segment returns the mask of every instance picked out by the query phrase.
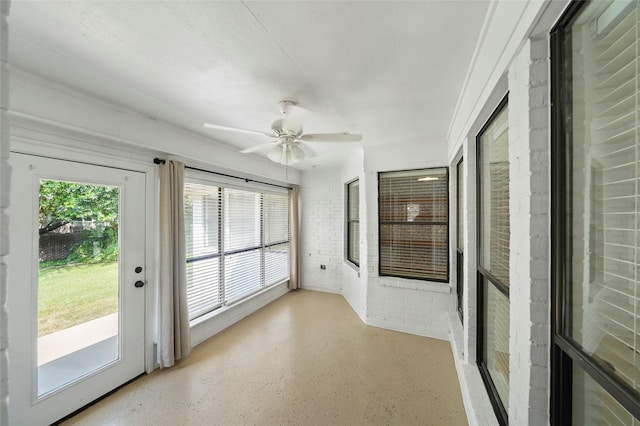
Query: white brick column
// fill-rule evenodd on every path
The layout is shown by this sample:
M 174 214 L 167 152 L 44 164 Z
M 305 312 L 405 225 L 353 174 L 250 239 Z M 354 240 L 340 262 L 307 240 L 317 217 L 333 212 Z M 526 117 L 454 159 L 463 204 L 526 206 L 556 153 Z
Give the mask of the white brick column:
M 549 181 L 550 159 L 549 132 L 549 81 L 548 38 L 543 37 L 528 40 L 514 60 L 508 74 L 510 93 L 509 99 L 510 179 L 511 250 L 510 269 L 510 367 L 509 422 L 515 425 L 541 425 L 549 423 L 549 391 L 550 269 L 549 256 L 550 248 Z
M 0 425 L 8 424 L 8 315 L 6 302 L 7 288 L 7 274 L 5 262 L 5 256 L 9 253 L 8 240 L 8 219 L 6 212 L 9 202 L 9 191 L 10 169 L 7 160 L 9 156 L 9 127 L 7 113 L 9 106 L 9 74 L 8 51 L 8 19 L 10 3 L 8 0 L 1 0 L 0 5 Z

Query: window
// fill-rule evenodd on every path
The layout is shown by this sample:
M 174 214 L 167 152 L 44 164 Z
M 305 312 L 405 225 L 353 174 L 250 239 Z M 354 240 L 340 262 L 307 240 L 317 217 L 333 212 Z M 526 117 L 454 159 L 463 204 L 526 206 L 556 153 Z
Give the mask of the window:
M 558 424 L 640 424 L 640 219 L 640 191 L 639 90 L 640 56 L 638 52 L 639 10 L 638 1 L 612 1 L 575 3 L 568 10 L 552 33 L 553 98 L 552 121 L 552 256 L 553 320 L 552 423 Z
M 478 293 L 479 306 L 478 325 L 478 365 L 500 424 L 508 424 L 507 417 L 509 398 L 509 338 L 510 310 L 509 294 L 510 220 L 508 109 L 506 97 L 479 134 L 477 140 L 479 174 L 478 185 L 479 203 L 478 228 L 479 232 Z
M 463 288 L 464 278 L 464 239 L 465 227 L 463 206 L 464 208 L 464 192 L 463 159 L 460 159 L 456 166 L 456 193 L 457 197 L 456 206 L 456 228 L 457 232 L 456 251 L 456 278 L 457 282 L 456 286 L 457 292 L 457 308 L 458 314 L 462 322 L 464 322 L 463 311 L 464 287 Z
M 289 198 L 287 193 L 276 194 L 258 191 L 215 186 L 209 183 L 189 179 L 185 185 L 185 222 L 187 269 L 187 299 L 190 319 L 194 319 L 219 307 L 236 302 L 264 288 L 289 279 Z
M 358 266 L 360 262 L 360 248 L 359 244 L 360 238 L 359 215 L 359 180 L 355 180 L 347 184 L 347 204 L 346 202 L 347 209 L 346 213 L 347 221 L 347 260 Z
M 379 271 L 381 275 L 445 282 L 449 280 L 448 243 L 448 168 L 443 168 L 379 173 Z

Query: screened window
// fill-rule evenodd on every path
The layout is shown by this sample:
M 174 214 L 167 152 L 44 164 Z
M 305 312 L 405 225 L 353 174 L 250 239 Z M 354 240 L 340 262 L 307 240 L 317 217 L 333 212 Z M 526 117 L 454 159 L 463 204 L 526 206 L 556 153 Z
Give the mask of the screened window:
M 207 183 L 188 181 L 185 185 L 185 221 L 187 269 L 187 299 L 190 319 L 194 319 L 219 307 L 242 299 L 266 287 L 289 279 L 289 198 L 287 193 L 278 194 L 216 186 Z
M 479 200 L 479 244 L 478 293 L 480 304 L 478 350 L 478 361 L 481 373 L 497 416 L 501 424 L 508 424 L 507 417 L 509 401 L 509 343 L 510 305 L 509 298 L 510 218 L 508 111 L 507 100 L 505 99 L 481 131 L 477 138 L 479 174 L 478 188 Z
M 383 275 L 445 282 L 449 280 L 448 243 L 448 168 L 443 168 L 379 173 L 379 273 Z
M 640 287 L 640 190 L 639 91 L 640 56 L 638 52 L 640 6 L 637 1 L 603 1 L 572 5 L 553 34 L 554 91 L 553 131 L 553 204 L 557 206 L 552 219 L 553 239 L 555 305 L 554 344 L 554 375 L 570 378 L 555 382 L 552 390 L 555 403 L 553 416 L 556 424 L 640 424 Z M 571 395 L 572 405 L 558 402 L 565 395 Z
M 347 184 L 347 210 L 346 214 L 347 218 L 347 260 L 358 266 L 360 262 L 360 248 L 359 244 L 360 238 L 359 215 L 359 196 L 360 192 L 359 187 L 359 179 Z

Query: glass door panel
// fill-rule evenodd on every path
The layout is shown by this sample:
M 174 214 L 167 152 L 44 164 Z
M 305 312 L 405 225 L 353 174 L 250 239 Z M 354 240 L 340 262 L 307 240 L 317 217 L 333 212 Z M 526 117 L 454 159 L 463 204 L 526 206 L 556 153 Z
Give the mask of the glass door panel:
M 84 184 L 74 182 L 40 179 L 39 190 L 39 219 L 38 224 L 39 246 L 38 283 L 37 394 L 39 398 L 119 359 L 119 227 L 119 188 L 115 186 Z

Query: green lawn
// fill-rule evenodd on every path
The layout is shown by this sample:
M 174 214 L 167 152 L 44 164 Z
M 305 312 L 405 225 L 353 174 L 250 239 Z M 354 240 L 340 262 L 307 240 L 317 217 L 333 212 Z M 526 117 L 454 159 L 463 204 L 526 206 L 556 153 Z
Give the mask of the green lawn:
M 104 263 L 100 264 L 83 265 L 44 269 L 40 270 L 38 302 L 39 314 L 38 335 L 42 336 L 116 312 L 118 308 L 118 263 Z

